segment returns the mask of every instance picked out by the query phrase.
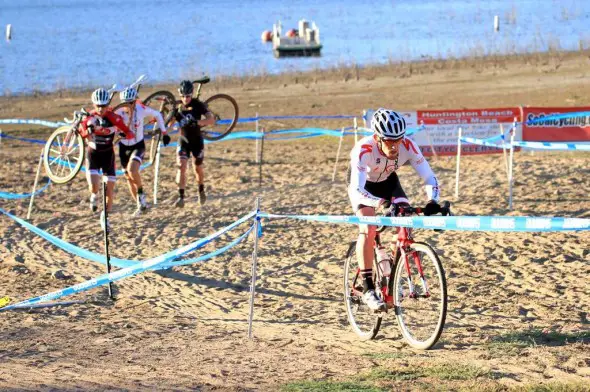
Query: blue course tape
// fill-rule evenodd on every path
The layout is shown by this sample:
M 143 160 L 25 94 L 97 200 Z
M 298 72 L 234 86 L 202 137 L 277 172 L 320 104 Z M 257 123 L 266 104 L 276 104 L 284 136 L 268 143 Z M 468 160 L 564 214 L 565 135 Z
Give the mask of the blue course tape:
M 555 142 L 542 142 L 520 141 L 514 141 L 513 144 L 514 146 L 526 148 L 530 149 L 549 150 L 569 150 L 590 151 L 590 144 L 571 143 Z
M 56 128 L 60 126 L 67 125 L 66 123 L 60 122 L 52 122 L 43 120 L 35 119 L 0 119 L 0 124 L 27 124 L 40 125 L 53 128 Z
M 3 133 L 1 136 L 1 138 L 11 139 L 23 141 L 33 143 L 46 145 L 46 141 L 36 139 L 26 138 L 17 137 L 9 135 Z
M 106 260 L 105 256 L 92 252 L 69 243 L 27 222 L 22 219 L 15 216 L 0 208 L 0 212 L 1 212 L 21 225 L 36 234 L 50 242 L 56 246 L 70 253 L 88 260 L 101 263 L 106 265 Z M 139 261 L 131 260 L 127 260 L 111 257 L 110 260 L 111 264 L 121 268 L 128 267 L 137 263 Z
M 517 147 L 532 149 L 545 150 L 567 150 L 590 151 L 590 144 L 569 143 L 553 142 L 541 142 L 519 141 L 515 141 L 511 144 Z M 467 137 L 462 137 L 460 141 L 472 144 L 481 145 L 503 149 L 503 146 L 489 140 L 493 138 L 483 139 L 479 139 Z M 510 143 L 504 145 L 505 148 L 510 148 Z
M 27 193 L 21 194 L 5 192 L 0 191 L 0 198 L 7 199 L 20 199 L 27 198 L 31 197 L 32 193 Z M 48 181 L 46 185 L 45 185 L 41 188 L 35 191 L 35 195 L 36 195 L 46 190 L 49 186 L 51 182 L 48 178 Z
M 330 223 L 361 224 L 366 224 L 382 226 L 392 226 L 422 229 L 435 229 L 469 231 L 519 232 L 545 232 L 590 230 L 590 219 L 574 218 L 514 217 L 492 216 L 421 216 L 399 217 L 372 217 L 338 216 L 298 215 L 279 215 L 264 213 L 258 215 L 263 218 L 286 218 Z
M 96 278 L 56 291 L 8 306 L 0 308 L 0 312 L 20 307 L 26 307 L 26 305 L 53 300 L 66 296 L 89 290 L 96 287 L 128 277 L 147 270 L 157 269 L 168 262 L 180 258 L 186 254 L 204 246 L 216 238 L 227 232 L 246 221 L 254 217 L 256 214 L 254 211 L 239 219 L 233 223 L 204 238 L 175 250 L 171 251 L 159 256 L 133 265 L 109 274 L 104 274 Z
M 256 226 L 252 225 L 246 232 L 231 242 L 227 245 L 217 250 L 205 255 L 195 258 L 187 260 L 172 261 L 164 264 L 158 267 L 152 269 L 153 271 L 165 269 L 177 266 L 187 265 L 207 260 L 217 256 L 225 252 L 238 244 L 246 238 L 254 228 Z

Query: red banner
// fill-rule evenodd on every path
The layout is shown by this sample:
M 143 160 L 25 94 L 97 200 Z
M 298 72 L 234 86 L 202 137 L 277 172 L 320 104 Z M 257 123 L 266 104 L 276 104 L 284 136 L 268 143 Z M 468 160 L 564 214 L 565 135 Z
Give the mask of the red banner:
M 425 130 L 417 133 L 412 137 L 419 145 L 425 155 L 432 155 L 433 148 L 437 155 L 456 155 L 457 147 L 458 129 L 461 128 L 463 136 L 483 139 L 499 135 L 502 130 L 508 131 L 511 127 L 514 120 L 520 121 L 521 112 L 519 107 L 512 108 L 482 109 L 434 110 L 425 110 L 417 111 L 416 116 L 417 125 L 425 125 Z M 465 155 L 502 153 L 502 149 L 463 143 L 460 152 Z
M 505 123 L 512 123 L 515 119 L 519 122 L 521 113 L 519 108 L 514 107 L 512 108 L 484 109 L 441 110 L 421 110 L 417 111 L 418 123 L 422 122 L 426 125 L 441 125 L 464 124 L 482 124 Z
M 590 142 L 590 116 L 579 116 L 568 118 L 541 121 L 545 117 L 574 112 L 581 112 L 590 111 L 590 107 L 549 108 L 531 107 L 523 107 L 523 126 L 522 141 L 529 141 L 582 142 Z M 535 124 L 527 125 L 527 122 L 536 120 Z

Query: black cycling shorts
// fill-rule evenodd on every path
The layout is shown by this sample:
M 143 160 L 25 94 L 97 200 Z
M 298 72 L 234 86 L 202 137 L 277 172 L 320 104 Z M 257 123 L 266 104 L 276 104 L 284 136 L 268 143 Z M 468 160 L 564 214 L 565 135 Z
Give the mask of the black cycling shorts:
M 102 174 L 108 176 L 109 180 L 113 181 L 116 177 L 115 155 L 113 149 L 110 149 L 99 151 L 92 149 L 87 149 L 87 168 L 91 175 L 100 175 L 99 170 L 102 170 Z
M 391 200 L 393 201 L 394 199 L 401 198 L 408 199 L 401 185 L 397 174 L 394 172 L 388 176 L 386 180 L 379 182 L 373 182 L 367 181 L 365 184 L 365 190 L 374 196 L 384 199 Z M 360 204 L 355 211 L 367 206 Z
M 143 140 L 133 145 L 129 146 L 119 143 L 119 155 L 120 161 L 124 171 L 126 171 L 128 164 L 131 159 L 137 160 L 141 164 L 143 160 L 145 153 L 145 144 Z
M 177 151 L 178 157 L 182 159 L 188 159 L 192 155 L 194 159 L 194 163 L 197 165 L 201 165 L 203 163 L 204 155 L 204 141 L 201 135 L 189 139 L 185 137 L 180 136 Z

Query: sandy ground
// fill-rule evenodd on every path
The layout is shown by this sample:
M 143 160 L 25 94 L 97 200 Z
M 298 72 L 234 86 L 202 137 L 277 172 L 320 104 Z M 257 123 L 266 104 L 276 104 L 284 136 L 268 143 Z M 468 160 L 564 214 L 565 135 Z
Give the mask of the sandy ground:
M 501 389 L 559 382 L 587 391 L 590 384 L 590 291 L 590 233 L 545 234 L 416 232 L 416 237 L 433 245 L 439 251 L 447 272 L 450 302 L 446 328 L 434 351 L 416 352 L 403 343 L 392 315 L 387 315 L 382 330 L 375 341 L 360 342 L 348 326 L 342 298 L 342 270 L 348 243 L 356 237 L 355 227 L 279 220 L 265 221 L 260 251 L 253 340 L 246 339 L 253 239 L 208 262 L 136 276 L 115 284 L 117 300 L 111 303 L 104 287 L 69 298 L 84 302 L 64 307 L 0 313 L 0 390 L 57 390 L 275 390 L 302 379 L 323 382 L 354 381 L 385 389 Z M 590 102 L 587 54 L 553 55 L 409 65 L 361 70 L 358 79 L 344 70 L 320 73 L 244 79 L 206 87 L 205 94 L 223 90 L 238 99 L 242 116 L 290 114 L 355 114 L 368 107 L 389 106 L 406 109 L 498 107 L 523 104 L 577 106 Z M 133 205 L 123 180 L 118 181 L 110 252 L 117 257 L 143 260 L 200 239 L 253 210 L 256 195 L 262 197 L 262 210 L 276 213 L 349 214 L 345 186 L 346 158 L 339 163 L 336 183 L 331 180 L 338 139 L 326 138 L 264 143 L 263 187 L 258 188 L 258 167 L 254 161 L 254 141 L 232 141 L 207 146 L 206 168 L 209 199 L 204 207 L 197 206 L 194 180 L 187 189 L 189 200 L 184 210 L 174 210 L 174 150 L 164 149 L 159 204 L 145 215 L 132 219 Z M 524 153 L 516 154 L 514 211 L 507 210 L 507 185 L 501 155 L 465 158 L 461 178 L 461 198 L 453 199 L 455 160 L 443 158 L 429 160 L 443 183 L 443 199 L 452 200 L 455 214 L 590 217 L 590 155 L 581 153 Z M 104 272 L 104 266 L 65 253 L 5 217 L 0 217 L 0 294 L 21 300 L 80 282 Z M 53 186 L 36 199 L 32 222 L 44 230 L 87 249 L 102 253 L 102 236 L 97 216 L 89 213 L 84 176 L 80 175 L 67 185 Z M 47 96 L 0 98 L 0 117 L 59 119 L 88 102 L 87 94 L 61 93 Z M 21 193 L 30 192 L 40 146 L 3 139 L 0 148 L 0 191 Z M 433 375 L 404 376 L 416 369 L 445 368 L 480 369 L 465 380 Z M 334 128 L 350 125 L 347 121 L 265 122 L 267 128 L 327 127 Z M 425 200 L 418 178 L 406 167 L 399 174 L 408 194 L 419 204 Z M 44 139 L 51 131 L 27 127 L 1 127 L 12 134 Z M 0 207 L 25 218 L 28 201 L 0 200 Z M 203 250 L 210 251 L 245 231 L 244 225 Z M 147 169 L 142 175 L 151 196 L 153 172 Z M 62 269 L 70 278 L 56 280 L 51 273 Z M 353 139 L 345 140 L 343 158 L 352 147 Z

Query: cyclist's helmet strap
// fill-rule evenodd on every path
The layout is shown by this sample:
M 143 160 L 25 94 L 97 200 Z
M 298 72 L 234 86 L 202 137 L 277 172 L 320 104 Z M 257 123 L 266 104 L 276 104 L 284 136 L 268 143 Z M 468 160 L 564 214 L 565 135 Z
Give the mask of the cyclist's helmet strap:
M 188 80 L 183 80 L 180 84 L 178 90 L 181 96 L 182 95 L 192 95 L 194 90 L 192 82 Z
M 402 138 L 405 134 L 406 130 L 406 122 L 402 115 L 392 110 L 380 108 L 373 114 L 371 125 L 373 132 L 381 138 L 392 139 L 394 140 Z
M 99 88 L 94 91 L 91 98 L 93 104 L 98 105 L 108 105 L 109 101 L 109 94 L 107 90 L 103 88 Z
M 128 87 L 120 93 L 120 100 L 123 102 L 129 102 L 134 101 L 137 97 L 137 91 L 136 89 L 132 87 Z

